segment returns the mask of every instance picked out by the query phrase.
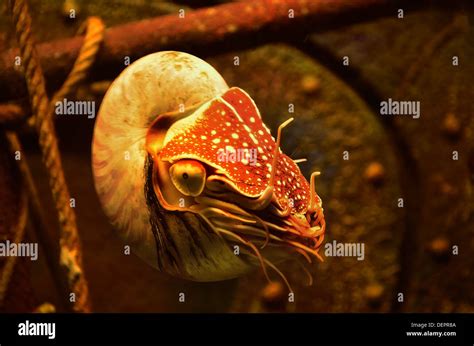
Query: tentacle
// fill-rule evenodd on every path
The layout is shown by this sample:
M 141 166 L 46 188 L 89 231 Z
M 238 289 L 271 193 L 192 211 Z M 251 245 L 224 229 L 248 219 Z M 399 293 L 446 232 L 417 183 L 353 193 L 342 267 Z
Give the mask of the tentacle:
M 259 223 L 263 225 L 265 232 L 266 238 L 264 243 L 261 247 L 261 249 L 265 248 L 268 244 L 270 240 L 270 232 L 267 223 L 257 216 L 254 216 L 258 219 Z
M 219 233 L 216 229 L 212 222 L 204 215 L 200 215 L 200 216 L 209 226 L 214 233 L 215 234 L 220 238 L 223 239 L 222 234 Z
M 314 205 L 316 197 L 315 184 L 315 177 L 320 175 L 321 173 L 318 171 L 311 173 L 310 182 L 310 204 L 309 208 L 310 210 L 314 210 L 315 209 L 315 205 Z
M 297 164 L 302 163 L 307 161 L 307 160 L 306 158 L 303 158 L 299 159 L 294 159 L 293 162 Z
M 276 225 L 275 223 L 263 220 L 262 220 L 263 222 L 267 227 L 276 231 L 283 232 L 288 232 L 288 229 L 281 226 Z
M 226 220 L 217 219 L 213 221 L 216 226 L 238 234 L 243 234 L 247 235 L 254 236 L 261 240 L 266 239 L 266 233 L 262 230 L 258 228 L 246 225 L 230 223 Z M 273 235 L 271 235 L 272 240 L 278 241 L 282 241 L 281 239 Z
M 282 123 L 278 128 L 277 133 L 277 137 L 275 146 L 275 150 L 273 155 L 272 168 L 271 175 L 269 183 L 269 187 L 273 187 L 274 183 L 274 179 L 276 174 L 277 169 L 276 169 L 278 161 L 280 149 L 281 137 L 281 133 L 284 128 L 295 119 L 293 118 L 289 118 L 289 119 Z
M 317 251 L 308 247 L 301 243 L 289 240 L 285 240 L 285 242 L 295 247 L 303 249 L 303 250 L 312 254 L 317 257 L 317 258 L 323 262 L 324 261 L 322 257 L 319 255 Z
M 230 192 L 231 191 L 221 192 L 217 192 L 209 189 L 206 193 L 208 195 L 219 198 L 219 200 L 233 201 L 235 203 L 239 205 L 244 205 L 247 209 L 256 211 L 260 210 L 264 210 L 271 203 L 273 196 L 273 186 L 272 188 L 268 188 L 257 198 L 253 198 Z
M 279 268 L 275 266 L 272 262 L 267 259 L 264 259 L 265 264 L 269 266 L 271 268 L 281 277 L 288 289 L 290 293 L 293 293 L 293 290 L 286 277 L 279 269 Z M 256 256 L 250 253 L 247 255 L 254 257 Z M 273 281 L 269 280 L 270 283 Z
M 269 211 L 275 215 L 282 218 L 289 216 L 291 213 L 291 207 L 287 206 L 285 209 L 280 209 L 277 205 L 271 204 L 269 207 Z
M 316 218 L 312 223 L 313 225 L 321 223 L 321 222 L 324 218 L 324 212 L 323 208 L 317 208 L 316 213 L 315 211 L 316 217 Z
M 324 233 L 324 231 L 321 227 L 320 225 L 315 225 L 317 226 L 310 227 L 309 230 L 305 230 L 303 233 L 304 236 L 307 237 L 315 238 L 318 237 Z
M 308 286 L 312 286 L 313 284 L 313 277 L 312 275 L 303 263 L 301 263 L 297 258 L 296 261 L 300 266 L 303 270 L 307 276 L 308 278 Z
M 290 293 L 293 293 L 293 290 L 286 277 L 272 262 L 267 259 L 264 259 L 265 263 L 270 267 L 282 278 Z
M 227 202 L 207 196 L 199 196 L 195 198 L 195 201 L 199 204 L 207 205 L 221 209 L 225 209 L 231 212 L 242 215 L 250 217 L 253 217 L 253 214 L 250 213 L 235 204 Z
M 246 223 L 257 223 L 257 221 L 253 219 L 246 218 L 230 213 L 218 208 L 212 207 L 204 207 L 206 208 L 199 209 L 197 213 L 202 214 L 208 217 L 222 217 L 240 221 Z
M 262 225 L 266 233 L 266 240 L 262 248 L 264 248 L 268 243 L 270 239 L 270 235 L 269 226 L 273 227 L 278 229 L 276 225 L 272 225 L 272 224 L 264 221 L 259 217 L 253 214 L 248 213 L 244 210 L 239 207 L 234 205 L 235 204 L 225 202 L 207 197 L 199 197 L 195 199 L 202 204 L 206 203 L 216 206 L 215 210 L 222 208 L 227 208 L 227 209 L 247 216 Z
M 294 248 L 294 251 L 302 255 L 308 262 L 308 263 L 312 263 L 311 257 L 309 257 L 307 253 L 301 249 L 299 248 Z
M 315 248 L 319 248 L 324 240 L 324 231 L 326 227 L 326 222 L 325 224 L 324 218 L 322 222 L 322 226 L 321 230 L 322 232 L 320 236 L 319 236 L 317 241 L 315 245 Z
M 255 245 L 250 242 L 247 241 L 241 237 L 234 233 L 233 233 L 221 228 L 216 228 L 217 231 L 229 236 L 237 240 L 243 244 L 248 246 L 252 249 L 259 261 L 263 272 L 268 281 L 271 282 L 271 280 L 266 269 L 265 264 L 265 260 L 259 251 L 255 246 Z

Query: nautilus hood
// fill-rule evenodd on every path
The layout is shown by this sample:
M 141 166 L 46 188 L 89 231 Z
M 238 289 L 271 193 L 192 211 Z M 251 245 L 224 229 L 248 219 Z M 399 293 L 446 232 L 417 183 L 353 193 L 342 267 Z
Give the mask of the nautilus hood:
M 271 136 L 269 129 L 263 124 L 260 114 L 255 104 L 245 91 L 234 86 L 218 97 L 205 103 L 191 115 L 177 122 L 171 127 L 164 141 L 164 145 L 159 154 L 160 159 L 172 163 L 181 159 L 196 159 L 215 168 L 230 179 L 237 190 L 249 197 L 258 197 L 262 195 L 270 182 L 275 148 L 275 138 Z M 304 213 L 308 209 L 309 195 L 309 185 L 302 175 L 297 165 L 286 155 L 280 152 L 276 162 L 275 183 L 275 191 L 276 197 L 283 208 L 290 203 L 294 212 Z

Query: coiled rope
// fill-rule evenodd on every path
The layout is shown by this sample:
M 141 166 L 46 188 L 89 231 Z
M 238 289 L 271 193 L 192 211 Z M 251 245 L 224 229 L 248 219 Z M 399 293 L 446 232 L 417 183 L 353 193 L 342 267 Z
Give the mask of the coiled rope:
M 13 20 L 17 37 L 19 44 L 23 67 L 29 93 L 34 125 L 38 134 L 43 161 L 49 174 L 49 183 L 55 203 L 60 227 L 60 266 L 65 269 L 67 284 L 71 294 L 69 298 L 74 312 L 89 312 L 91 307 L 89 298 L 87 282 L 83 271 L 81 247 L 74 210 L 70 205 L 70 196 L 63 171 L 53 119 L 54 103 L 73 91 L 86 75 L 93 62 L 104 35 L 104 26 L 101 20 L 96 17 L 89 18 L 84 42 L 77 59 L 66 81 L 50 102 L 46 92 L 44 75 L 41 68 L 31 32 L 31 17 L 25 0 L 9 0 L 9 7 Z

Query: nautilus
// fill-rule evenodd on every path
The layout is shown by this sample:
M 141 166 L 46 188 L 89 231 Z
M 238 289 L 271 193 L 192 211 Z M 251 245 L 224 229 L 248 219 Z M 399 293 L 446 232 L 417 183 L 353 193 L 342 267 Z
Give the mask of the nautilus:
M 268 279 L 271 270 L 287 282 L 277 265 L 286 260 L 294 258 L 305 259 L 310 262 L 315 258 L 320 258 L 318 251 L 323 241 L 326 228 L 321 200 L 315 190 L 316 171 L 307 181 L 295 161 L 283 153 L 280 147 L 283 129 L 292 119 L 280 125 L 275 139 L 263 121 L 257 106 L 248 93 L 237 87 L 229 87 L 221 75 L 208 63 L 190 54 L 171 51 L 149 54 L 131 64 L 115 79 L 104 97 L 95 124 L 92 147 L 92 166 L 96 190 L 105 213 L 124 242 L 141 258 L 158 269 L 175 276 L 196 281 L 216 281 L 238 277 L 259 266 Z

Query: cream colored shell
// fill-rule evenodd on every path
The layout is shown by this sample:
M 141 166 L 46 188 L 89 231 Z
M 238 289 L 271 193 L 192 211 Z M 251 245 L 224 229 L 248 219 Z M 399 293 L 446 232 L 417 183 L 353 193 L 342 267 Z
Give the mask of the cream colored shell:
M 151 265 L 156 266 L 157 260 L 156 243 L 150 226 L 150 213 L 146 203 L 144 192 L 145 177 L 144 166 L 147 155 L 145 144 L 148 127 L 159 114 L 178 110 L 181 104 L 188 106 L 207 101 L 229 89 L 227 84 L 214 68 L 202 60 L 189 54 L 178 52 L 167 51 L 148 55 L 138 60 L 125 69 L 112 84 L 102 102 L 96 122 L 92 147 L 92 165 L 96 190 L 104 210 L 114 227 L 126 244 L 130 245 L 131 249 Z M 235 277 L 247 271 L 248 267 L 239 257 L 234 255 L 231 248 L 221 240 L 210 238 L 203 241 L 206 257 L 198 260 L 185 260 L 184 268 L 178 272 L 175 268 L 163 268 L 171 274 L 198 281 L 211 281 Z M 180 251 L 189 251 L 184 232 L 200 232 L 199 226 L 194 229 L 179 229 L 179 232 L 169 230 Z M 195 225 L 202 221 L 197 218 L 190 224 Z

